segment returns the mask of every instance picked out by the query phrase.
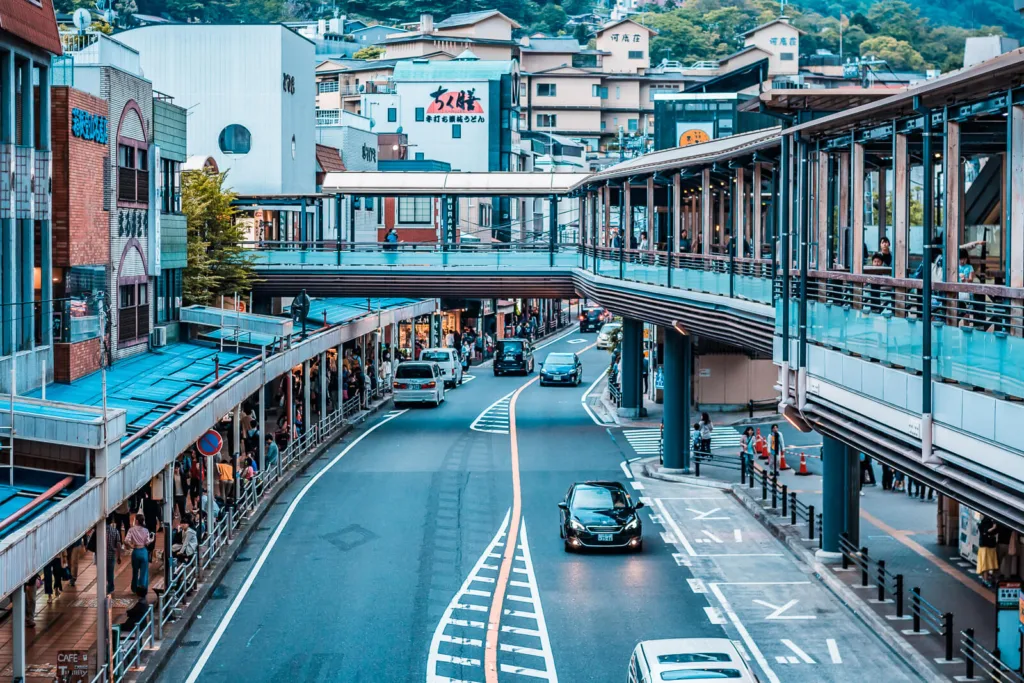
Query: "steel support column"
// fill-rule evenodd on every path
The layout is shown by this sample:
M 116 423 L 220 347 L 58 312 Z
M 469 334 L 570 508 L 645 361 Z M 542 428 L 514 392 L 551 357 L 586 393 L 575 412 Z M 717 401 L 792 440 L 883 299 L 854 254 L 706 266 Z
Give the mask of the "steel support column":
M 557 250 L 558 236 L 558 199 L 556 195 L 551 195 L 548 200 L 549 204 L 549 215 L 548 219 L 549 227 L 549 265 L 553 267 L 555 259 L 555 254 Z
M 11 595 L 12 605 L 11 619 L 12 637 L 12 673 L 13 681 L 23 681 L 26 675 L 26 600 L 24 584 L 18 587 Z
M 642 371 L 643 351 L 643 322 L 625 317 L 621 330 L 621 368 L 620 372 L 621 402 L 619 409 L 619 414 L 628 417 L 636 417 L 640 415 L 643 404 L 642 399 L 642 379 L 640 375 Z
M 847 498 L 849 491 L 847 485 L 848 459 L 848 448 L 846 444 L 829 436 L 823 436 L 822 455 L 822 485 L 823 489 L 821 538 L 823 551 L 827 553 L 839 553 L 839 537 L 846 529 L 846 514 L 848 507 Z
M 101 518 L 94 527 L 96 553 L 95 551 L 96 579 L 95 583 L 96 597 L 96 635 L 97 669 L 101 668 L 109 662 L 109 645 L 110 629 L 108 605 L 108 589 L 114 588 L 107 583 L 107 526 L 105 518 Z
M 691 463 L 690 444 L 691 364 L 691 338 L 671 328 L 666 328 L 664 334 L 665 357 L 663 366 L 664 384 L 664 418 L 663 447 L 664 459 L 663 464 L 665 468 L 689 472 Z

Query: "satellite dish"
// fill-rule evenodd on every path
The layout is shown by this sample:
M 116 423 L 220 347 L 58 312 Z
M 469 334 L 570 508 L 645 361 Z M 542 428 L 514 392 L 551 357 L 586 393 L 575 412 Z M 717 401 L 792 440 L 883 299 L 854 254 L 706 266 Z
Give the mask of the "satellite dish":
M 403 133 L 403 128 L 404 127 L 400 126 L 396 129 L 396 133 L 400 134 Z
M 78 8 L 73 14 L 73 23 L 75 27 L 81 31 L 85 30 L 92 24 L 92 17 L 90 11 L 84 8 Z

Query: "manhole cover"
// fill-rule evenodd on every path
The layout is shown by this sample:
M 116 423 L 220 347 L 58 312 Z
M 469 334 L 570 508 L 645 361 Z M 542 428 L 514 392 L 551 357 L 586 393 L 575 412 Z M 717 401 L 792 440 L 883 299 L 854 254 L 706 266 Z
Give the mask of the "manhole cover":
M 196 640 L 191 640 L 187 641 L 180 642 L 180 647 L 194 647 L 200 645 L 202 641 Z
M 354 524 L 333 533 L 324 535 L 323 538 L 328 542 L 344 552 L 351 550 L 378 537 L 375 534 L 359 525 Z
M 228 598 L 228 593 L 227 589 L 223 586 L 218 585 L 212 590 L 210 598 L 212 600 L 220 600 Z
M 237 562 L 244 562 L 251 561 L 250 557 L 241 556 L 237 556 L 234 561 Z

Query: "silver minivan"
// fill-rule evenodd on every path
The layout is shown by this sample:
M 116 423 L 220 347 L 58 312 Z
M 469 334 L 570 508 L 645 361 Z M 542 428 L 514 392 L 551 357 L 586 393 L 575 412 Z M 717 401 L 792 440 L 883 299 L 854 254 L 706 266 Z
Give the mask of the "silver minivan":
M 452 388 L 463 383 L 463 371 L 461 355 L 456 349 L 440 347 L 423 350 L 420 355 L 420 360 L 433 362 L 437 363 L 441 371 L 442 377 L 446 386 Z
M 445 399 L 445 384 L 438 364 L 433 362 L 415 361 L 409 361 L 399 364 L 393 379 L 393 399 L 396 407 L 404 403 L 432 403 L 438 407 Z

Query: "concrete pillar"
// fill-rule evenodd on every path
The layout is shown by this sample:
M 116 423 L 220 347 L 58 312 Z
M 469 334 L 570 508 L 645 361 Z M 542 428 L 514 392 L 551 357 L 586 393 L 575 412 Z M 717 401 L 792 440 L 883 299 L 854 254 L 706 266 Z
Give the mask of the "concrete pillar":
M 96 551 L 95 555 L 96 575 L 96 636 L 97 670 L 109 662 L 109 614 L 107 604 L 107 543 L 107 533 L 106 518 L 100 518 L 95 527 Z
M 172 539 L 174 504 L 174 466 L 172 462 L 165 466 L 163 481 L 164 507 L 163 511 L 164 527 L 163 551 L 164 555 L 164 586 L 169 585 L 172 575 Z
M 908 141 L 907 134 L 897 134 L 895 144 L 894 177 L 894 205 L 893 209 L 894 235 L 891 246 L 893 252 L 894 274 L 896 278 L 907 278 L 907 254 L 909 223 L 909 164 Z
M 822 542 L 822 550 L 826 553 L 839 553 L 839 537 L 844 531 L 850 533 L 851 543 L 859 544 L 859 460 L 856 453 L 843 442 L 828 436 L 823 436 L 822 459 L 823 463 Z
M 319 391 L 320 397 L 319 416 L 320 420 L 324 420 L 327 415 L 327 392 L 328 388 L 327 379 L 327 354 L 324 352 L 320 354 L 319 361 L 320 368 L 319 377 Z
M 242 405 L 239 404 L 234 407 L 232 423 L 232 455 L 234 467 L 235 502 L 236 506 L 241 496 L 241 471 L 242 465 L 241 461 L 240 428 L 240 416 Z
M 311 428 L 311 398 L 310 375 L 310 361 L 306 360 L 302 362 L 303 392 L 303 425 L 304 431 L 308 432 Z
M 859 274 L 863 273 L 864 256 L 864 195 L 865 167 L 864 161 L 865 153 L 865 146 L 861 143 L 854 143 L 851 161 L 851 176 L 852 228 L 850 273 Z
M 260 389 L 257 394 L 258 400 L 257 426 L 259 438 L 258 439 L 258 466 L 261 473 L 265 472 L 265 458 L 266 444 L 265 440 L 267 433 L 265 427 L 266 417 L 265 413 L 266 409 L 266 394 L 268 389 L 266 381 L 266 348 L 261 346 L 261 380 Z
M 623 321 L 621 343 L 621 368 L 620 372 L 621 404 L 618 411 L 620 415 L 628 417 L 637 417 L 641 414 L 642 402 L 642 380 L 641 376 L 643 353 L 643 325 L 641 321 L 625 318 Z
M 340 410 L 343 402 L 342 377 L 343 345 L 338 345 L 336 348 L 336 362 L 335 397 L 336 395 L 335 404 L 336 410 Z
M 961 233 L 964 220 L 961 201 L 962 183 L 962 166 L 960 158 L 961 139 L 959 122 L 947 120 L 945 124 L 945 146 L 943 158 L 945 189 L 943 193 L 944 208 L 943 213 L 945 228 L 945 250 L 944 261 L 946 282 L 958 282 L 958 254 L 961 241 Z M 1017 282 L 1012 271 L 1009 286 L 1017 287 L 1024 286 L 1024 278 Z M 1014 149 L 1016 158 L 1020 158 L 1021 147 L 1019 143 Z M 1022 179 L 1014 175 L 1014 182 L 1019 185 Z M 1013 228 L 1013 219 L 1011 215 L 1011 232 Z M 1024 175 L 1024 165 L 1020 171 Z
M 17 588 L 11 596 L 12 600 L 12 613 L 11 617 L 12 637 L 12 676 L 14 681 L 24 680 L 26 673 L 26 606 L 24 585 Z
M 17 218 L 19 232 L 18 247 L 20 265 L 18 298 L 21 303 L 18 329 L 20 342 L 18 347 L 24 350 L 30 349 L 34 344 L 35 317 L 34 304 L 35 228 L 32 218 Z M 27 147 L 35 147 L 34 63 L 30 60 L 24 60 L 19 67 L 22 85 L 21 98 L 21 128 L 20 145 Z
M 53 345 L 52 327 L 53 316 L 52 237 L 52 213 L 41 220 L 40 236 L 41 266 L 41 281 L 42 319 L 41 328 L 43 345 Z M 51 113 L 50 70 L 48 66 L 39 66 L 39 149 L 45 151 L 51 150 Z M 43 384 L 47 380 L 43 377 Z
M 711 253 L 712 227 L 712 210 L 711 173 L 710 168 L 704 168 L 702 172 L 701 197 L 700 203 L 701 209 L 701 253 L 707 255 Z
M 672 329 L 666 329 L 664 341 L 665 356 L 663 365 L 664 387 L 664 468 L 689 472 L 691 459 L 689 434 L 691 393 L 691 338 Z

